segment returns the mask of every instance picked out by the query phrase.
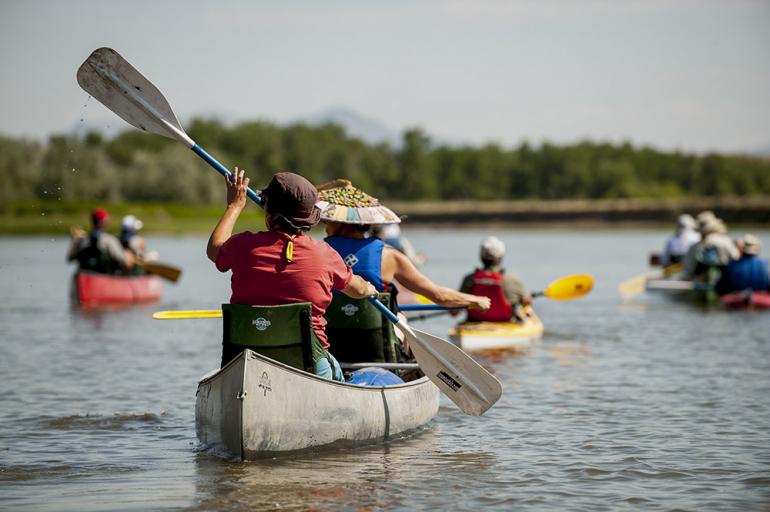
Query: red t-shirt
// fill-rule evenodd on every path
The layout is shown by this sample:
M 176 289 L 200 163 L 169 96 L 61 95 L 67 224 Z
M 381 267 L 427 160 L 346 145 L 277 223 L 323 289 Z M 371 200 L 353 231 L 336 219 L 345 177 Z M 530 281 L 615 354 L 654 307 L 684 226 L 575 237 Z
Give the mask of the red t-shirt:
M 325 331 L 326 320 L 323 316 L 332 299 L 332 289 L 341 290 L 347 287 L 353 275 L 351 269 L 347 267 L 338 253 L 328 245 L 306 234 L 298 234 L 293 241 L 293 262 L 287 263 L 285 256 L 286 244 L 291 236 L 278 231 L 271 231 L 254 233 L 247 231 L 233 236 L 227 240 L 219 250 L 216 260 L 216 268 L 223 273 L 232 269 L 231 284 L 232 293 L 230 302 L 236 304 L 259 305 L 275 305 L 304 302 L 312 302 L 312 325 L 324 348 L 328 349 L 329 345 Z

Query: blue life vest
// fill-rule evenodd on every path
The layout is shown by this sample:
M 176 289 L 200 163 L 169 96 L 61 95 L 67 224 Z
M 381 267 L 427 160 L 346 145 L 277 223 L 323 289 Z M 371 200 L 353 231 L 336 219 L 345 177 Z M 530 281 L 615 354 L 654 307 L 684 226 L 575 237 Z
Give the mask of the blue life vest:
M 757 291 L 765 291 L 770 290 L 770 277 L 768 271 L 768 264 L 767 260 L 751 255 L 745 255 L 741 259 L 730 262 L 722 271 L 721 279 L 717 284 L 717 291 L 722 294 L 751 289 Z
M 347 266 L 351 267 L 354 274 L 359 276 L 374 285 L 377 290 L 382 291 L 386 291 L 382 279 L 381 271 L 382 265 L 382 254 L 385 243 L 375 237 L 360 239 L 334 236 L 325 238 L 326 242 L 340 254 Z

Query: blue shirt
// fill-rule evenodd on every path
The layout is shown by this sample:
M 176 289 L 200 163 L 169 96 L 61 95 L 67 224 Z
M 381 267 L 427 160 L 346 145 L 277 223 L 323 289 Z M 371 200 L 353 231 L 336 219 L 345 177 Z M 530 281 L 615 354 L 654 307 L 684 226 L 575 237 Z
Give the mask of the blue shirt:
M 770 276 L 768 270 L 768 261 L 753 255 L 744 255 L 741 259 L 732 261 L 723 269 L 721 278 L 717 285 L 717 291 L 722 294 L 751 289 L 757 291 L 765 291 L 770 290 Z
M 373 284 L 378 291 L 385 291 L 381 273 L 382 265 L 382 253 L 385 245 L 384 242 L 374 237 L 361 239 L 334 236 L 323 239 L 339 253 L 346 265 L 350 267 L 355 275 L 359 276 Z

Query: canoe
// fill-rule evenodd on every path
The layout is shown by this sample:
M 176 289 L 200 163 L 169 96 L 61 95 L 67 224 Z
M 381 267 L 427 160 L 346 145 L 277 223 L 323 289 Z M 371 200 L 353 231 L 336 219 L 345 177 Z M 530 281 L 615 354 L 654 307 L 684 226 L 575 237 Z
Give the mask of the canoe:
M 524 322 L 462 322 L 449 331 L 449 337 L 451 341 L 467 351 L 500 350 L 520 350 L 528 347 L 535 341 L 541 338 L 544 330 L 542 323 L 530 306 L 524 309 L 525 313 Z
M 73 276 L 73 300 L 83 308 L 93 308 L 119 306 L 128 306 L 138 304 L 150 304 L 160 300 L 162 288 L 160 278 L 152 275 L 134 276 L 126 276 L 110 275 L 87 271 L 79 271 Z
M 209 374 L 199 381 L 196 397 L 196 432 L 200 441 L 214 451 L 249 460 L 328 445 L 351 445 L 363 442 L 383 441 L 423 426 L 437 415 L 439 403 L 439 389 L 426 377 L 402 384 L 384 387 L 368 387 L 330 381 L 286 365 L 246 349 L 224 367 Z

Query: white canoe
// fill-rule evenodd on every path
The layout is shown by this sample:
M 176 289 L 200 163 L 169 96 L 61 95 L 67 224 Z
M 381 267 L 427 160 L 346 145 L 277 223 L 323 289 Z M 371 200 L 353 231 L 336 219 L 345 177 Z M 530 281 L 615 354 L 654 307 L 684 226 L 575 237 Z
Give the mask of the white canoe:
M 502 350 L 521 350 L 529 347 L 532 343 L 541 338 L 544 330 L 543 324 L 530 307 L 525 308 L 524 322 L 462 322 L 449 331 L 449 337 L 451 341 L 467 351 Z
M 368 387 L 329 381 L 280 363 L 247 349 L 223 368 L 204 377 L 198 384 L 196 404 L 196 429 L 199 440 L 213 450 L 228 453 L 246 460 L 336 443 L 344 444 L 387 439 L 417 428 L 429 422 L 438 413 L 439 389 L 425 377 L 399 385 L 383 387 Z

